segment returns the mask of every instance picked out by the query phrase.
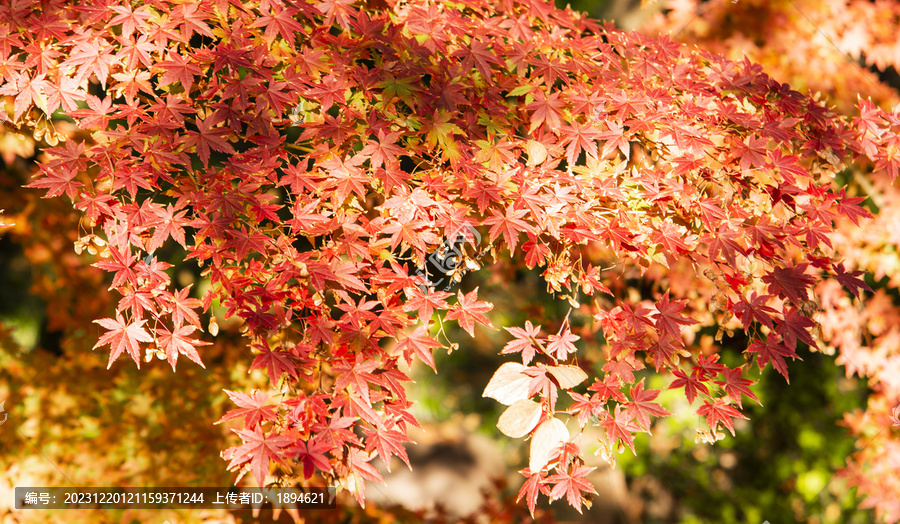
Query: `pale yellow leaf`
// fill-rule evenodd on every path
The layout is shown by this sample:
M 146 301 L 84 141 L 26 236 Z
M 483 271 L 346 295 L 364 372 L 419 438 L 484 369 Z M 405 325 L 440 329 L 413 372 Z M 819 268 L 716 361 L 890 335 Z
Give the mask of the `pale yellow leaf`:
M 568 441 L 569 435 L 567 428 L 563 422 L 555 418 L 551 418 L 540 425 L 532 439 L 530 451 L 529 469 L 533 472 L 537 472 L 543 469 L 547 465 L 554 450 L 562 443 Z
M 507 408 L 500 417 L 497 426 L 501 432 L 510 437 L 515 438 L 519 438 L 524 436 L 531 432 L 537 425 L 541 417 L 542 409 L 540 404 L 528 399 L 523 399 L 517 401 Z

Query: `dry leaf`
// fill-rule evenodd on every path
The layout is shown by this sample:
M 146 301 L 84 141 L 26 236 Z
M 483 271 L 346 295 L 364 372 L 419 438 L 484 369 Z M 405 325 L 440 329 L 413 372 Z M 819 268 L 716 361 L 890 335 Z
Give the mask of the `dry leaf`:
M 543 469 L 547 464 L 553 451 L 562 443 L 568 441 L 569 437 L 568 431 L 564 423 L 555 418 L 551 418 L 540 425 L 532 439 L 530 454 L 529 469 L 533 472 L 537 472 Z
M 505 405 L 511 405 L 517 401 L 529 398 L 528 391 L 531 378 L 524 374 L 524 370 L 527 369 L 524 365 L 512 362 L 508 362 L 500 366 L 491 379 L 484 391 L 483 396 L 493 398 Z
M 501 432 L 510 437 L 515 438 L 519 438 L 524 436 L 531 432 L 537 425 L 540 420 L 542 409 L 540 404 L 528 399 L 523 399 L 517 401 L 507 408 L 500 417 L 497 426 Z

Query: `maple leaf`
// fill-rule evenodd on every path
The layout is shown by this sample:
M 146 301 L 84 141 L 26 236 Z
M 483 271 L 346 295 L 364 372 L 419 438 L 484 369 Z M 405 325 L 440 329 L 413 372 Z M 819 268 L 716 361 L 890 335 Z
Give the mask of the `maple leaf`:
M 277 386 L 282 375 L 294 376 L 296 369 L 290 353 L 269 348 L 267 343 L 262 346 L 255 346 L 262 352 L 255 357 L 250 369 L 250 371 L 257 369 L 265 368 L 272 385 Z
M 474 338 L 474 323 L 476 322 L 493 329 L 492 323 L 481 313 L 489 311 L 493 308 L 493 305 L 487 302 L 481 302 L 477 301 L 477 295 L 478 289 L 477 286 L 474 290 L 467 294 L 463 294 L 461 290 L 458 293 L 458 301 L 446 315 L 446 320 L 453 320 L 458 319 L 460 326 Z
M 762 278 L 763 282 L 767 283 L 769 292 L 788 298 L 796 304 L 800 304 L 808 299 L 808 295 L 807 288 L 814 284 L 816 280 L 810 275 L 804 273 L 809 264 L 804 263 L 796 266 L 780 267 L 776 267 Z
M 677 378 L 670 383 L 669 389 L 684 388 L 686 397 L 691 405 L 693 403 L 698 393 L 709 395 L 709 388 L 701 381 L 696 367 L 689 376 L 679 369 L 673 370 L 673 373 Z
M 558 129 L 561 125 L 560 119 L 565 102 L 559 98 L 559 93 L 555 92 L 548 97 L 541 89 L 535 90 L 535 100 L 529 104 L 525 106 L 526 110 L 533 111 L 529 133 L 533 133 L 538 128 L 545 123 L 551 131 Z
M 371 373 L 379 367 L 378 361 L 370 361 L 359 359 L 362 361 L 354 363 L 344 361 L 332 367 L 336 375 L 334 387 L 340 389 L 352 384 L 356 393 L 360 395 L 365 402 L 371 403 L 369 395 L 369 383 L 379 384 L 378 378 Z
M 621 405 L 617 405 L 614 411 L 614 415 L 610 415 L 608 411 L 604 411 L 604 416 L 601 418 L 600 425 L 606 429 L 607 441 L 611 447 L 617 441 L 623 442 L 636 456 L 633 440 L 633 433 L 642 429 L 633 419 L 633 417 L 628 410 L 623 411 Z
M 230 462 L 228 468 L 233 470 L 242 464 L 249 462 L 251 471 L 259 486 L 264 486 L 264 480 L 268 473 L 270 462 L 274 461 L 284 465 L 282 450 L 292 443 L 292 439 L 274 433 L 264 434 L 260 425 L 250 430 L 232 430 L 242 438 L 244 444 L 233 449 Z
M 617 375 L 609 374 L 602 381 L 596 380 L 592 385 L 588 387 L 588 391 L 596 391 L 604 401 L 609 400 L 615 400 L 616 402 L 623 403 L 627 401 L 627 397 L 618 389 L 623 385 Z
M 108 21 L 109 26 L 121 25 L 121 36 L 126 38 L 132 35 L 136 29 L 144 29 L 147 22 L 152 16 L 149 6 L 142 6 L 134 10 L 131 5 L 127 4 L 123 6 L 110 6 L 110 9 L 118 14 Z
M 491 78 L 491 64 L 503 66 L 504 62 L 491 48 L 488 42 L 473 39 L 473 40 L 468 48 L 464 47 L 452 54 L 455 57 L 465 57 L 461 68 L 466 69 L 471 68 L 473 61 L 476 68 L 484 78 Z
M 231 129 L 224 127 L 213 127 L 215 123 L 213 118 L 209 118 L 205 120 L 197 119 L 196 124 L 199 132 L 188 131 L 189 138 L 185 144 L 189 146 L 196 146 L 197 153 L 205 166 L 208 166 L 211 149 L 225 153 L 234 154 L 235 151 L 229 142 L 224 137 L 231 134 Z
M 305 480 L 311 478 L 316 469 L 324 473 L 330 474 L 334 471 L 332 465 L 326 454 L 333 451 L 334 447 L 326 442 L 323 438 L 316 437 L 312 437 L 306 441 L 300 440 L 296 442 L 289 449 L 285 450 L 285 455 L 295 460 L 301 464 L 303 468 L 303 473 Z
M 774 329 L 773 319 L 774 315 L 777 315 L 777 311 L 765 304 L 772 298 L 768 295 L 758 295 L 756 291 L 753 291 L 748 302 L 743 296 L 740 301 L 733 306 L 733 310 L 735 314 L 740 314 L 742 323 L 745 327 L 749 327 L 752 321 L 758 321 L 771 329 Z
M 548 338 L 548 343 L 546 352 L 551 356 L 557 355 L 553 358 L 560 360 L 566 360 L 569 354 L 577 352 L 577 347 L 572 343 L 580 339 L 580 337 L 571 333 L 567 325 L 564 325 L 558 334 L 551 334 Z
M 187 42 L 191 40 L 194 32 L 210 38 L 214 37 L 211 28 L 205 23 L 204 19 L 207 14 L 206 7 L 201 3 L 186 3 L 176 7 L 173 14 L 176 19 L 181 21 L 180 29 L 181 29 L 183 40 Z
M 105 90 L 110 68 L 119 61 L 115 53 L 115 48 L 104 39 L 95 37 L 85 41 L 75 41 L 75 49 L 65 62 L 65 65 L 77 66 L 75 78 L 78 85 L 82 85 L 91 74 L 95 74 Z
M 162 347 L 173 370 L 175 371 L 177 359 L 179 354 L 183 354 L 205 369 L 205 365 L 201 361 L 200 357 L 195 348 L 202 345 L 210 345 L 210 343 L 188 337 L 195 331 L 196 327 L 191 325 L 187 325 L 176 328 L 174 331 L 169 331 L 166 326 L 160 325 L 157 329 L 158 344 Z
M 46 74 L 36 74 L 30 78 L 25 75 L 18 75 L 12 79 L 3 89 L 0 89 L 0 94 L 15 94 L 14 109 L 14 120 L 19 121 L 21 117 L 33 103 L 35 107 L 40 108 L 44 113 L 49 115 L 48 102 L 46 94 L 50 89 L 50 85 L 45 79 Z
M 437 373 L 433 356 L 430 348 L 437 347 L 441 347 L 440 343 L 429 336 L 424 326 L 420 325 L 413 333 L 401 339 L 396 347 L 396 351 L 402 351 L 408 363 L 411 363 L 411 353 L 414 353 L 421 360 L 432 368 Z
M 776 323 L 776 332 L 781 335 L 786 346 L 792 350 L 796 349 L 798 339 L 813 348 L 818 347 L 810 334 L 809 329 L 815 327 L 817 323 L 803 315 L 795 308 L 785 308 L 783 312 L 784 320 Z
M 452 120 L 454 115 L 448 111 L 436 109 L 430 121 L 426 120 L 425 125 L 423 125 L 422 132 L 426 133 L 426 143 L 432 147 L 439 145 L 445 150 L 451 151 L 456 151 L 456 140 L 452 137 L 456 134 L 463 134 L 463 132 Z
M 484 220 L 484 225 L 491 225 L 490 234 L 491 243 L 502 233 L 505 241 L 511 253 L 514 253 L 518 240 L 518 236 L 519 232 L 523 232 L 528 233 L 532 232 L 532 226 L 520 219 L 528 214 L 528 210 L 522 209 L 515 210 L 513 204 L 506 208 L 505 214 L 501 214 L 497 209 L 491 209 L 492 217 Z
M 357 448 L 351 448 L 349 454 L 349 466 L 355 481 L 355 490 L 350 490 L 361 505 L 364 505 L 365 495 L 365 486 L 364 479 L 374 482 L 384 483 L 383 477 L 369 462 L 375 457 L 375 453 L 369 453 Z
M 377 134 L 378 140 L 368 140 L 367 145 L 358 154 L 371 158 L 370 160 L 372 167 L 377 168 L 385 164 L 392 165 L 397 162 L 397 156 L 402 156 L 407 152 L 396 143 L 400 133 L 389 133 L 379 130 Z
M 748 418 L 726 403 L 724 399 L 720 398 L 716 398 L 712 402 L 704 401 L 704 405 L 697 409 L 697 415 L 706 416 L 706 421 L 710 429 L 715 433 L 718 423 L 722 422 L 725 427 L 728 428 L 732 435 L 736 435 L 735 434 L 732 418 L 741 418 L 746 419 Z
M 365 428 L 364 431 L 368 437 L 367 442 L 367 451 L 375 451 L 382 459 L 389 473 L 391 471 L 390 467 L 391 457 L 395 455 L 399 457 L 412 469 L 405 447 L 403 445 L 404 442 L 411 442 L 405 432 L 387 428 L 384 426 L 380 426 L 372 430 Z
M 604 411 L 605 402 L 600 394 L 596 393 L 591 396 L 585 396 L 571 391 L 567 391 L 570 397 L 575 401 L 566 412 L 572 414 L 577 413 L 577 419 L 580 426 L 584 427 L 591 416 L 599 417 Z
M 528 468 L 523 469 L 519 472 L 527 478 L 521 487 L 516 500 L 518 503 L 524 496 L 533 519 L 538 497 L 542 491 L 547 493 L 549 489 L 546 485 L 547 472 L 544 470 L 532 474 Z
M 109 331 L 100 337 L 98 341 L 92 349 L 109 344 L 112 350 L 107 366 L 108 370 L 114 361 L 126 350 L 136 363 L 139 369 L 141 360 L 139 342 L 149 343 L 153 341 L 153 337 L 142 327 L 146 320 L 136 320 L 128 324 L 117 311 L 116 319 L 106 318 L 93 321 Z
M 155 230 L 153 235 L 147 246 L 147 250 L 151 252 L 162 246 L 169 237 L 175 239 L 181 246 L 186 247 L 184 226 L 190 225 L 192 221 L 183 217 L 189 212 L 185 209 L 177 212 L 173 205 L 168 205 L 164 208 L 160 208 L 157 212 L 158 220 L 154 222 Z
M 836 196 L 836 205 L 838 213 L 850 219 L 858 227 L 860 219 L 872 219 L 873 216 L 869 210 L 860 204 L 865 201 L 868 197 L 845 197 L 845 188 L 841 188 L 839 192 Z
M 778 169 L 781 174 L 788 183 L 793 184 L 797 183 L 797 178 L 805 178 L 809 176 L 807 172 L 798 162 L 798 157 L 795 155 L 786 155 L 779 149 L 775 149 L 768 152 L 768 156 L 774 168 Z
M 78 170 L 71 167 L 63 167 L 55 169 L 48 169 L 42 165 L 39 173 L 45 177 L 39 178 L 24 187 L 28 188 L 47 189 L 47 193 L 41 198 L 50 198 L 65 194 L 74 202 L 79 188 L 83 187 L 83 183 L 74 179 L 79 174 Z
M 858 277 L 865 274 L 865 271 L 861 270 L 850 272 L 846 271 L 843 263 L 832 265 L 835 273 L 834 277 L 839 283 L 847 288 L 855 297 L 860 298 L 860 290 L 874 291 L 864 281 Z
M 180 82 L 186 93 L 190 93 L 194 82 L 194 77 L 203 74 L 199 66 L 183 56 L 179 53 L 170 51 L 168 55 L 169 59 L 155 64 L 154 69 L 163 72 L 158 84 L 161 86 L 169 85 L 177 81 Z
M 581 514 L 582 498 L 581 492 L 597 493 L 590 482 L 584 477 L 597 468 L 581 466 L 572 470 L 556 474 L 547 478 L 546 481 L 549 484 L 556 484 L 551 491 L 549 495 L 551 500 L 555 500 L 560 498 L 565 495 L 569 504 Z
M 767 151 L 766 146 L 769 140 L 764 138 L 756 139 L 751 137 L 745 142 L 741 142 L 737 143 L 734 149 L 734 156 L 740 158 L 740 164 L 741 170 L 746 171 L 752 168 L 763 167 L 766 163 L 766 155 Z
M 271 404 L 265 404 L 270 395 L 255 390 L 249 394 L 234 391 L 224 390 L 231 400 L 241 408 L 231 410 L 221 417 L 215 424 L 218 424 L 226 421 L 240 418 L 244 418 L 244 427 L 251 429 L 255 427 L 262 421 L 271 421 L 276 419 L 275 405 Z
M 723 387 L 728 397 L 740 407 L 742 407 L 742 395 L 746 396 L 759 403 L 759 401 L 748 386 L 755 384 L 752 380 L 742 378 L 742 368 L 731 369 L 726 367 L 722 372 L 724 380 L 720 381 L 715 381 L 715 383 Z
M 662 417 L 671 415 L 672 414 L 658 404 L 650 401 L 655 399 L 659 395 L 660 390 L 644 390 L 644 380 L 642 379 L 636 386 L 630 389 L 630 392 L 633 400 L 625 404 L 625 410 L 630 416 L 632 415 L 639 424 L 649 431 L 650 425 L 650 416 Z
M 684 300 L 673 302 L 669 302 L 669 291 L 655 303 L 657 311 L 654 315 L 657 330 L 661 333 L 666 333 L 679 340 L 681 336 L 681 326 L 687 326 L 697 324 L 697 320 L 687 318 L 679 313 L 685 308 L 688 301 Z
M 764 342 L 754 339 L 753 343 L 744 351 L 757 354 L 757 364 L 760 371 L 765 368 L 766 364 L 771 361 L 774 368 L 789 382 L 787 367 L 783 357 L 790 357 L 794 359 L 799 359 L 795 351 L 782 344 L 780 338 L 776 335 L 769 335 Z
M 403 308 L 404 311 L 411 311 L 416 310 L 420 319 L 426 321 L 430 320 L 435 309 L 444 310 L 451 308 L 444 299 L 451 296 L 450 293 L 441 291 L 424 293 L 420 288 L 406 288 L 405 292 L 408 298 Z
M 507 354 L 521 352 L 524 365 L 528 365 L 533 360 L 534 356 L 537 351 L 543 351 L 542 341 L 538 338 L 540 333 L 540 326 L 534 327 L 530 321 L 526 321 L 524 329 L 516 327 L 510 328 L 503 327 L 516 338 L 505 345 L 500 354 Z

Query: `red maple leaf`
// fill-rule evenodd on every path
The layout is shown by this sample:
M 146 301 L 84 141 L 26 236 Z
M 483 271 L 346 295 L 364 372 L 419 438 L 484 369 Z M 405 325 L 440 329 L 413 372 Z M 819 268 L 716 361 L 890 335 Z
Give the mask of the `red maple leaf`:
M 351 472 L 356 478 L 356 484 L 357 490 L 354 494 L 355 498 L 361 503 L 365 500 L 365 486 L 364 479 L 374 482 L 384 483 L 382 476 L 369 462 L 375 457 L 375 453 L 369 453 L 357 448 L 351 448 L 349 455 L 349 467 Z
M 546 478 L 547 474 L 544 469 L 536 473 L 532 474 L 528 468 L 520 471 L 526 478 L 526 480 L 520 489 L 516 502 L 518 502 L 524 497 L 533 518 L 534 512 L 537 502 L 537 498 L 542 491 L 546 493 L 549 492 L 549 487 L 546 486 Z
M 232 401 L 241 408 L 231 410 L 221 417 L 215 424 L 239 418 L 244 418 L 244 427 L 252 429 L 262 421 L 271 421 L 276 419 L 275 405 L 271 404 L 265 404 L 270 395 L 255 390 L 249 394 L 234 391 L 224 390 Z
M 523 364 L 527 366 L 533 359 L 536 352 L 543 351 L 542 340 L 538 338 L 540 333 L 540 326 L 534 327 L 530 321 L 526 321 L 524 329 L 516 327 L 510 328 L 504 328 L 516 338 L 507 343 L 502 350 L 500 354 L 506 354 L 522 352 Z
M 756 139 L 749 137 L 746 143 L 742 141 L 737 143 L 734 148 L 734 156 L 740 158 L 740 164 L 741 170 L 746 171 L 752 168 L 765 167 L 767 150 L 766 146 L 769 140 L 765 138 Z
M 783 375 L 786 381 L 789 382 L 788 372 L 784 357 L 790 357 L 794 359 L 799 359 L 795 351 L 781 343 L 781 338 L 777 335 L 772 334 L 765 338 L 764 342 L 754 339 L 753 343 L 744 351 L 757 354 L 757 365 L 760 370 L 764 369 L 768 362 L 771 360 L 773 366 L 779 373 Z
M 865 206 L 859 205 L 869 197 L 845 197 L 845 188 L 841 188 L 836 197 L 836 205 L 838 213 L 850 219 L 858 227 L 860 219 L 869 219 L 873 218 L 871 213 Z
M 243 439 L 244 444 L 235 448 L 231 448 L 231 461 L 228 468 L 233 469 L 249 461 L 251 471 L 259 486 L 265 486 L 264 481 L 269 469 L 270 462 L 275 461 L 283 465 L 282 450 L 292 443 L 293 439 L 273 433 L 265 435 L 259 425 L 251 430 L 232 430 Z
M 408 363 L 411 363 L 411 354 L 415 354 L 421 360 L 432 368 L 436 372 L 434 358 L 430 348 L 442 346 L 439 342 L 429 336 L 424 326 L 420 325 L 413 333 L 400 340 L 396 347 L 396 351 L 402 351 Z
M 202 74 L 201 68 L 190 60 L 185 58 L 180 53 L 169 51 L 169 60 L 161 61 L 155 64 L 154 69 L 163 72 L 159 82 L 159 86 L 164 86 L 176 82 L 180 82 L 186 93 L 190 93 L 194 81 L 194 77 Z
M 225 153 L 233 154 L 236 152 L 225 137 L 233 132 L 228 127 L 213 127 L 216 123 L 212 117 L 202 121 L 198 118 L 196 122 L 198 132 L 188 131 L 189 138 L 185 143 L 189 146 L 196 146 L 196 151 L 205 166 L 208 166 L 210 155 L 210 149 Z
M 673 302 L 669 302 L 669 291 L 656 302 L 657 313 L 653 314 L 657 330 L 661 333 L 667 333 L 680 341 L 681 335 L 681 326 L 689 326 L 699 322 L 693 319 L 687 318 L 680 313 L 685 307 L 688 301 L 684 300 Z
M 108 363 L 108 368 L 126 349 L 140 369 L 140 342 L 148 343 L 153 341 L 153 337 L 149 334 L 142 327 L 146 320 L 137 320 L 128 324 L 117 311 L 116 319 L 106 318 L 93 321 L 109 331 L 101 336 L 93 349 L 104 345 L 109 344 L 112 350 Z
M 94 37 L 89 39 L 75 42 L 76 48 L 64 63 L 66 65 L 77 66 L 75 78 L 78 84 L 82 85 L 91 74 L 95 74 L 105 90 L 110 68 L 118 61 L 114 46 L 108 44 L 104 38 Z
M 467 294 L 463 294 L 461 290 L 458 293 L 458 301 L 446 315 L 446 320 L 451 320 L 458 319 L 460 326 L 474 338 L 474 324 L 476 321 L 481 324 L 488 327 L 493 328 L 492 324 L 482 313 L 489 311 L 493 308 L 492 304 L 482 301 L 477 301 L 477 295 L 478 289 L 477 286 L 474 290 Z
M 425 293 L 420 288 L 407 288 L 405 291 L 408 299 L 403 307 L 403 311 L 411 311 L 416 310 L 420 319 L 426 321 L 430 320 L 435 309 L 444 310 L 451 308 L 444 299 L 452 295 L 442 291 Z
M 636 421 L 644 428 L 649 431 L 650 425 L 650 416 L 662 417 L 672 414 L 658 404 L 651 401 L 657 397 L 660 391 L 658 390 L 644 390 L 644 382 L 642 379 L 636 386 L 630 389 L 630 391 L 633 401 L 625 403 L 625 410 L 629 415 L 633 415 Z
M 518 236 L 519 232 L 529 233 L 533 230 L 530 225 L 520 219 L 528 214 L 527 209 L 514 209 L 514 205 L 511 205 L 506 208 L 505 214 L 501 214 L 497 209 L 491 209 L 492 217 L 484 220 L 484 225 L 492 225 L 489 232 L 491 243 L 502 233 L 510 252 L 513 253 L 518 242 Z
M 371 403 L 369 392 L 369 383 L 377 384 L 381 383 L 377 377 L 371 373 L 379 367 L 379 362 L 372 360 L 367 360 L 359 358 L 357 362 L 343 361 L 333 366 L 333 370 L 335 374 L 335 382 L 334 387 L 338 389 L 345 388 L 349 385 L 353 385 L 355 393 L 361 396 L 364 401 Z
M 170 298 L 172 320 L 176 328 L 182 326 L 186 321 L 200 329 L 201 326 L 199 317 L 195 309 L 201 307 L 202 303 L 199 299 L 187 297 L 191 286 L 175 291 Z
M 41 198 L 50 198 L 58 196 L 64 193 L 74 202 L 76 199 L 77 190 L 84 185 L 74 178 L 79 174 L 78 170 L 70 167 L 64 167 L 53 169 L 47 169 L 46 166 L 41 166 L 40 172 L 44 177 L 40 178 L 25 186 L 31 188 L 47 189 L 47 193 Z
M 311 478 L 316 469 L 324 473 L 328 474 L 332 473 L 333 469 L 331 462 L 326 454 L 333 451 L 334 447 L 317 436 L 315 436 L 306 441 L 299 440 L 292 446 L 284 452 L 286 456 L 292 458 L 298 462 L 303 466 L 303 474 L 305 479 Z
M 670 384 L 668 389 L 684 388 L 689 404 L 693 403 L 698 393 L 709 395 L 709 390 L 699 377 L 700 374 L 695 367 L 690 376 L 689 376 L 679 369 L 675 369 L 673 373 L 677 378 Z
M 605 402 L 600 394 L 596 393 L 591 396 L 585 396 L 571 391 L 567 391 L 571 398 L 575 401 L 566 412 L 572 414 L 577 414 L 577 419 L 580 426 L 584 427 L 591 416 L 595 416 L 599 417 L 604 410 Z
M 395 455 L 399 457 L 412 469 L 407 453 L 403 443 L 407 442 L 411 442 L 405 432 L 382 425 L 372 429 L 365 428 L 364 431 L 367 436 L 367 451 L 376 451 L 383 461 L 389 472 L 391 471 L 390 467 L 391 457 Z
M 257 369 L 265 368 L 272 385 L 277 386 L 282 375 L 295 376 L 296 368 L 292 360 L 291 354 L 287 352 L 276 350 L 272 350 L 264 340 L 263 344 L 254 346 L 257 349 L 261 350 L 260 354 L 256 355 L 249 371 Z
M 859 277 L 865 274 L 865 272 L 861 270 L 850 272 L 846 271 L 842 262 L 838 264 L 833 265 L 833 269 L 835 272 L 834 278 L 842 285 L 846 287 L 852 294 L 858 298 L 860 297 L 860 290 L 866 290 L 870 292 L 874 291 Z
M 767 295 L 758 295 L 756 291 L 752 291 L 749 302 L 742 296 L 740 301 L 733 305 L 733 313 L 741 315 L 741 321 L 744 327 L 749 327 L 754 320 L 758 321 L 771 329 L 774 328 L 773 319 L 777 312 L 776 310 L 766 305 L 771 296 Z
M 568 325 L 564 325 L 558 334 L 551 334 L 548 338 L 547 353 L 553 357 L 555 353 L 558 360 L 566 360 L 569 354 L 577 352 L 577 347 L 572 343 L 580 339 L 580 337 L 571 333 L 569 329 Z
M 395 144 L 401 133 L 389 133 L 379 130 L 377 135 L 379 140 L 368 140 L 367 145 L 358 154 L 369 158 L 372 167 L 377 168 L 383 165 L 391 166 L 398 161 L 396 157 L 406 154 L 406 150 Z
M 306 441 L 298 440 L 292 446 L 284 450 L 284 455 L 297 461 L 303 466 L 303 478 L 308 480 L 317 469 L 323 473 L 330 474 L 333 470 L 331 463 L 326 454 L 334 450 L 333 446 L 327 443 L 324 439 L 315 436 Z
M 786 346 L 792 350 L 796 349 L 798 339 L 813 348 L 818 347 L 811 335 L 809 330 L 815 327 L 816 323 L 812 320 L 801 314 L 797 308 L 785 308 L 783 312 L 784 320 L 776 323 L 776 332 L 781 335 Z
M 704 401 L 704 405 L 697 409 L 697 414 L 702 416 L 706 415 L 707 424 L 714 433 L 717 425 L 720 421 L 734 435 L 735 433 L 732 418 L 741 418 L 746 419 L 748 418 L 729 405 L 721 398 L 717 398 L 712 402 Z
M 605 401 L 610 399 L 622 403 L 626 402 L 627 399 L 620 389 L 622 385 L 619 379 L 616 375 L 610 374 L 605 376 L 603 381 L 597 380 L 590 386 L 588 388 L 589 391 L 597 391 L 601 399 Z
M 158 338 L 157 342 L 164 351 L 168 360 L 174 371 L 176 367 L 177 357 L 181 354 L 186 356 L 205 369 L 205 366 L 195 348 L 202 345 L 210 345 L 210 343 L 188 337 L 197 329 L 192 325 L 184 325 L 171 332 L 165 325 L 160 325 L 156 328 Z
M 548 97 L 543 90 L 538 89 L 534 91 L 535 100 L 531 103 L 525 106 L 526 110 L 533 111 L 529 133 L 533 133 L 537 129 L 545 122 L 551 131 L 558 129 L 561 125 L 562 110 L 565 106 L 565 102 L 559 98 L 559 93 L 555 92 Z
M 599 424 L 606 429 L 607 437 L 607 441 L 612 449 L 613 444 L 617 441 L 623 442 L 636 456 L 633 440 L 634 433 L 643 430 L 634 420 L 631 413 L 627 410 L 623 411 L 621 404 L 615 407 L 614 415 L 610 415 L 606 410 Z
M 807 300 L 808 296 L 807 288 L 811 286 L 815 283 L 815 279 L 810 275 L 806 274 L 805 271 L 809 264 L 804 263 L 795 266 L 781 267 L 776 267 L 769 273 L 762 277 L 762 281 L 768 284 L 768 290 L 769 292 L 789 299 L 798 304 Z
M 582 498 L 581 492 L 593 493 L 597 493 L 590 482 L 584 477 L 596 468 L 581 466 L 571 470 L 556 474 L 547 478 L 546 481 L 549 484 L 555 484 L 549 495 L 551 500 L 555 500 L 560 498 L 565 495 L 569 504 L 581 514 Z
M 742 378 L 742 368 L 731 369 L 726 367 L 722 372 L 724 380 L 720 381 L 715 381 L 716 384 L 722 386 L 729 398 L 740 407 L 742 407 L 742 395 L 752 399 L 758 403 L 758 399 L 748 386 L 755 384 L 752 380 Z

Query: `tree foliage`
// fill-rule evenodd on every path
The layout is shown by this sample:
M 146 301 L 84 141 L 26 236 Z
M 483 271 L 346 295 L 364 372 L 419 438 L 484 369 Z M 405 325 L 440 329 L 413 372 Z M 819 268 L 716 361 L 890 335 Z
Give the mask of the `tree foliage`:
M 82 214 L 76 246 L 90 246 L 121 298 L 112 317 L 101 318 L 97 346 L 110 350 L 110 367 L 124 352 L 137 364 L 161 354 L 174 370 L 181 355 L 203 366 L 204 347 L 219 328 L 199 318 L 216 301 L 241 322 L 252 369 L 266 370 L 274 396 L 229 391 L 238 408 L 225 415 L 242 443 L 222 451 L 229 467 L 265 484 L 272 463 L 293 478 L 319 476 L 365 500 L 365 480 L 382 480 L 371 460 L 402 454 L 408 426 L 417 424 L 405 395 L 405 365 L 419 360 L 435 369 L 433 351 L 457 346 L 444 334 L 443 321 L 454 320 L 469 334 L 493 328 L 477 289 L 449 293 L 423 278 L 429 262 L 456 238 L 465 271 L 540 268 L 548 289 L 597 323 L 577 333 L 567 320 L 545 331 L 540 318 L 509 330 L 515 340 L 501 351 L 522 354 L 522 363 L 505 363 L 484 391 L 529 418 L 511 433 L 532 438 L 523 496 L 532 511 L 540 493 L 580 508 L 592 492 L 578 435 L 588 423 L 603 428 L 609 461 L 668 411 L 633 373 L 644 368 L 679 373 L 707 440 L 719 440 L 741 414 L 741 398 L 753 399 L 751 373 L 770 364 L 788 379 L 788 362 L 798 358 L 798 340 L 814 346 L 814 286 L 834 276 L 855 294 L 868 287 L 838 256 L 830 236 L 839 217 L 866 218 L 869 211 L 830 183 L 847 161 L 865 156 L 893 180 L 900 164 L 896 146 L 900 115 L 860 102 L 861 117 L 846 118 L 766 75 L 760 66 L 605 26 L 535 0 L 502 3 L 206 1 L 195 4 L 161 1 L 84 5 L 61 1 L 0 7 L 1 93 L 14 99 L 8 125 L 48 145 L 33 187 L 70 200 Z M 746 364 L 730 369 L 692 344 L 695 333 L 708 325 L 747 333 Z M 156 252 L 178 246 L 211 284 L 202 294 L 172 283 L 170 267 Z M 670 290 L 649 301 L 618 293 L 625 275 L 669 275 Z M 577 357 L 584 344 L 600 344 L 605 355 L 601 374 L 591 377 Z M 66 139 L 48 123 L 54 113 L 70 117 L 89 139 Z M 477 253 L 465 239 L 477 235 L 489 239 L 490 249 Z
M 659 30 L 677 32 L 678 39 L 733 56 L 745 55 L 763 65 L 769 73 L 798 87 L 804 87 L 846 112 L 863 97 L 854 125 L 867 131 L 859 145 L 868 160 L 848 167 L 841 176 L 847 191 L 868 197 L 868 206 L 876 215 L 860 230 L 855 213 L 847 214 L 835 221 L 836 231 L 830 236 L 837 254 L 842 260 L 836 280 L 818 283 L 815 293 L 821 306 L 822 350 L 837 355 L 837 363 L 844 365 L 848 377 L 856 375 L 868 379 L 870 390 L 867 409 L 846 414 L 844 423 L 857 438 L 858 451 L 851 456 L 842 474 L 865 498 L 862 507 L 873 507 L 888 522 L 900 521 L 900 481 L 895 468 L 900 442 L 891 418 L 900 398 L 896 377 L 897 337 L 900 331 L 900 304 L 897 300 L 898 276 L 897 200 L 900 194 L 894 180 L 895 173 L 883 169 L 885 162 L 874 153 L 882 128 L 868 123 L 879 107 L 896 106 L 900 101 L 896 72 L 900 67 L 897 53 L 900 13 L 895 2 L 766 2 L 742 0 L 739 4 L 673 3 L 643 30 L 655 35 Z M 864 301 L 855 300 L 839 289 L 845 274 L 871 274 L 876 291 Z M 892 138 L 884 144 L 889 152 L 896 149 L 897 143 Z M 820 74 L 805 74 L 814 69 Z M 780 31 L 767 30 L 776 25 Z

